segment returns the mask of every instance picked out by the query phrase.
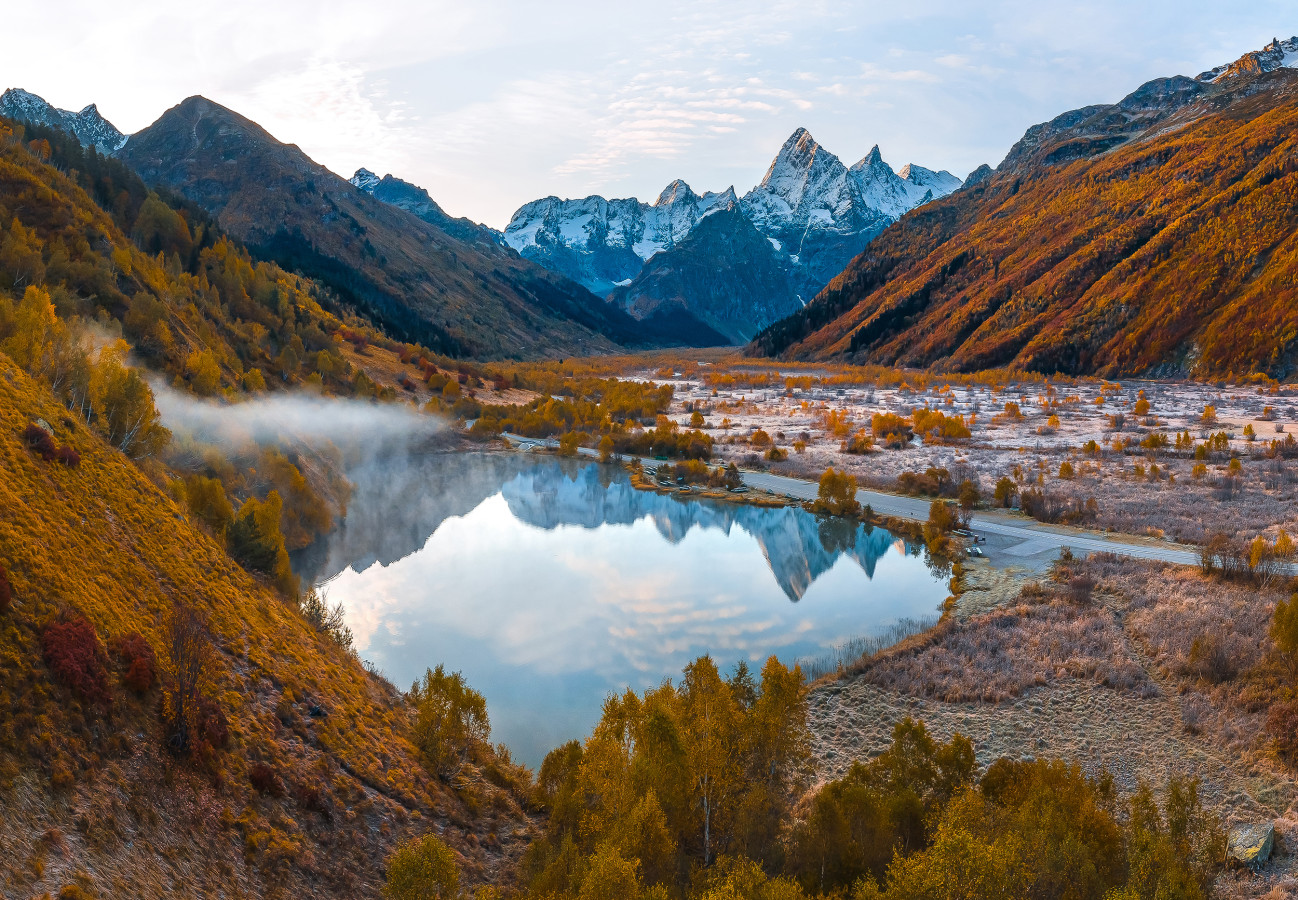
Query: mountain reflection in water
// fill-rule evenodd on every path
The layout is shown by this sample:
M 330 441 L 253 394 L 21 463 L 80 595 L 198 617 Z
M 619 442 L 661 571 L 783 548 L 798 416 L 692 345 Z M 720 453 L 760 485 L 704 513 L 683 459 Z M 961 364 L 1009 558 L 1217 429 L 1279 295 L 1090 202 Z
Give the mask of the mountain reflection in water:
M 743 658 L 758 666 L 772 652 L 788 662 L 821 653 L 851 637 L 874 634 L 903 618 L 931 616 L 946 595 L 946 572 L 884 529 L 813 516 L 798 508 L 769 509 L 636 491 L 620 468 L 518 454 L 434 454 L 382 456 L 348 473 L 356 487 L 345 520 L 336 532 L 294 557 L 295 568 L 309 583 L 322 584 L 330 602 L 342 601 L 362 656 L 373 661 L 403 687 L 439 661 L 458 671 L 487 696 L 495 740 L 504 740 L 524 762 L 535 765 L 552 746 L 587 733 L 607 692 L 652 686 L 704 652 L 726 667 Z

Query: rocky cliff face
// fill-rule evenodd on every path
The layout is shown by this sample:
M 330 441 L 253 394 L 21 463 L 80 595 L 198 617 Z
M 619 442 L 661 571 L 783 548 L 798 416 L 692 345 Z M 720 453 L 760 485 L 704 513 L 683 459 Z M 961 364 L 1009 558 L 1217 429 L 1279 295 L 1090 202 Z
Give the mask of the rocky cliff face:
M 57 109 L 39 96 L 18 88 L 9 88 L 0 97 L 0 115 L 19 121 L 44 125 L 60 129 L 73 134 L 84 147 L 94 146 L 100 154 L 113 155 L 126 143 L 127 137 L 101 115 L 93 103 L 78 112 Z

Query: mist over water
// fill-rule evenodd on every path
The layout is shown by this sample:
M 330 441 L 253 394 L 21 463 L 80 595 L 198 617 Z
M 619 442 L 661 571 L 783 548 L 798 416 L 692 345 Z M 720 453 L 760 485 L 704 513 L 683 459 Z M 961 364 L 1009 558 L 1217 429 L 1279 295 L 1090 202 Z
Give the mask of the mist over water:
M 224 403 L 198 399 L 156 382 L 153 386 L 156 405 L 166 426 L 174 431 L 184 432 L 205 443 L 211 443 L 235 449 L 250 443 L 272 443 L 286 436 L 309 443 L 329 442 L 340 447 L 361 446 L 374 450 L 385 449 L 388 453 L 446 430 L 446 423 L 440 418 L 420 412 L 408 405 L 396 403 L 383 404 L 347 398 L 332 398 L 305 392 L 266 395 L 236 403 Z
M 526 763 L 536 765 L 551 747 L 588 733 L 608 692 L 652 687 L 702 653 L 711 653 L 725 669 L 742 659 L 758 667 L 772 653 L 787 662 L 821 654 L 851 638 L 881 633 L 901 620 L 932 617 L 947 594 L 946 572 L 886 530 L 818 519 L 797 508 L 768 509 L 637 492 L 621 469 L 526 454 L 377 453 L 347 473 L 356 486 L 346 519 L 333 534 L 294 556 L 295 567 L 308 583 L 321 584 L 330 602 L 343 602 L 359 651 L 404 688 L 438 662 L 460 671 L 487 698 L 495 740 L 503 741 Z

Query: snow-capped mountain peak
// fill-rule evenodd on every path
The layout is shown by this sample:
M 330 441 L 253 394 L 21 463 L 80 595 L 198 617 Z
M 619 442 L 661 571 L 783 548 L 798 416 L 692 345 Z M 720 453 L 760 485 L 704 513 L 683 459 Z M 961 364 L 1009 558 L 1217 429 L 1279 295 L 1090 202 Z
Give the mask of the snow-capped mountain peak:
M 686 182 L 680 179 L 675 179 L 661 192 L 657 199 L 652 205 L 656 207 L 667 206 L 682 203 L 696 202 L 699 198 Z
M 57 128 L 73 134 L 84 147 L 94 146 L 98 152 L 108 155 L 115 153 L 126 143 L 127 137 L 100 114 L 95 103 L 91 103 L 78 112 L 72 112 L 55 108 L 41 97 L 19 88 L 9 88 L 0 97 L 0 114 L 19 121 Z
M 350 183 L 366 193 L 373 194 L 376 188 L 381 181 L 381 178 L 371 171 L 363 167 L 357 170 L 353 176 L 349 179 Z

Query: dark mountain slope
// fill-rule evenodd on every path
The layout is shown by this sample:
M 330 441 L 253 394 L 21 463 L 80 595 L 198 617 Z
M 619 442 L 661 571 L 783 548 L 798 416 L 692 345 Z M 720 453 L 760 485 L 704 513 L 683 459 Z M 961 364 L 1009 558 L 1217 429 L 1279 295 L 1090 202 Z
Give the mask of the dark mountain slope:
M 455 355 L 498 357 L 605 352 L 640 339 L 635 323 L 579 286 L 496 246 L 469 245 L 407 212 L 375 199 L 312 161 L 295 146 L 282 144 L 254 123 L 202 97 L 193 97 L 165 113 L 155 124 L 133 136 L 119 155 L 149 183 L 173 189 L 215 215 L 222 226 L 258 252 L 324 281 L 395 336 Z
M 1279 376 L 1294 372 L 1298 314 L 1298 70 L 1283 68 L 1253 72 L 1244 67 L 1214 80 L 1164 79 L 1149 83 L 1118 104 L 1081 109 L 1029 130 L 991 177 L 906 215 L 882 234 L 804 310 L 766 330 L 752 345 L 753 352 L 803 359 L 834 359 L 958 370 L 1010 365 L 1046 372 L 1239 374 L 1262 370 Z
M 675 311 L 686 313 L 722 335 L 728 343 L 744 343 L 763 327 L 801 307 L 782 259 L 767 238 L 760 234 L 736 206 L 706 215 L 681 242 L 652 256 L 632 283 L 616 289 L 608 299 L 641 320 Z

